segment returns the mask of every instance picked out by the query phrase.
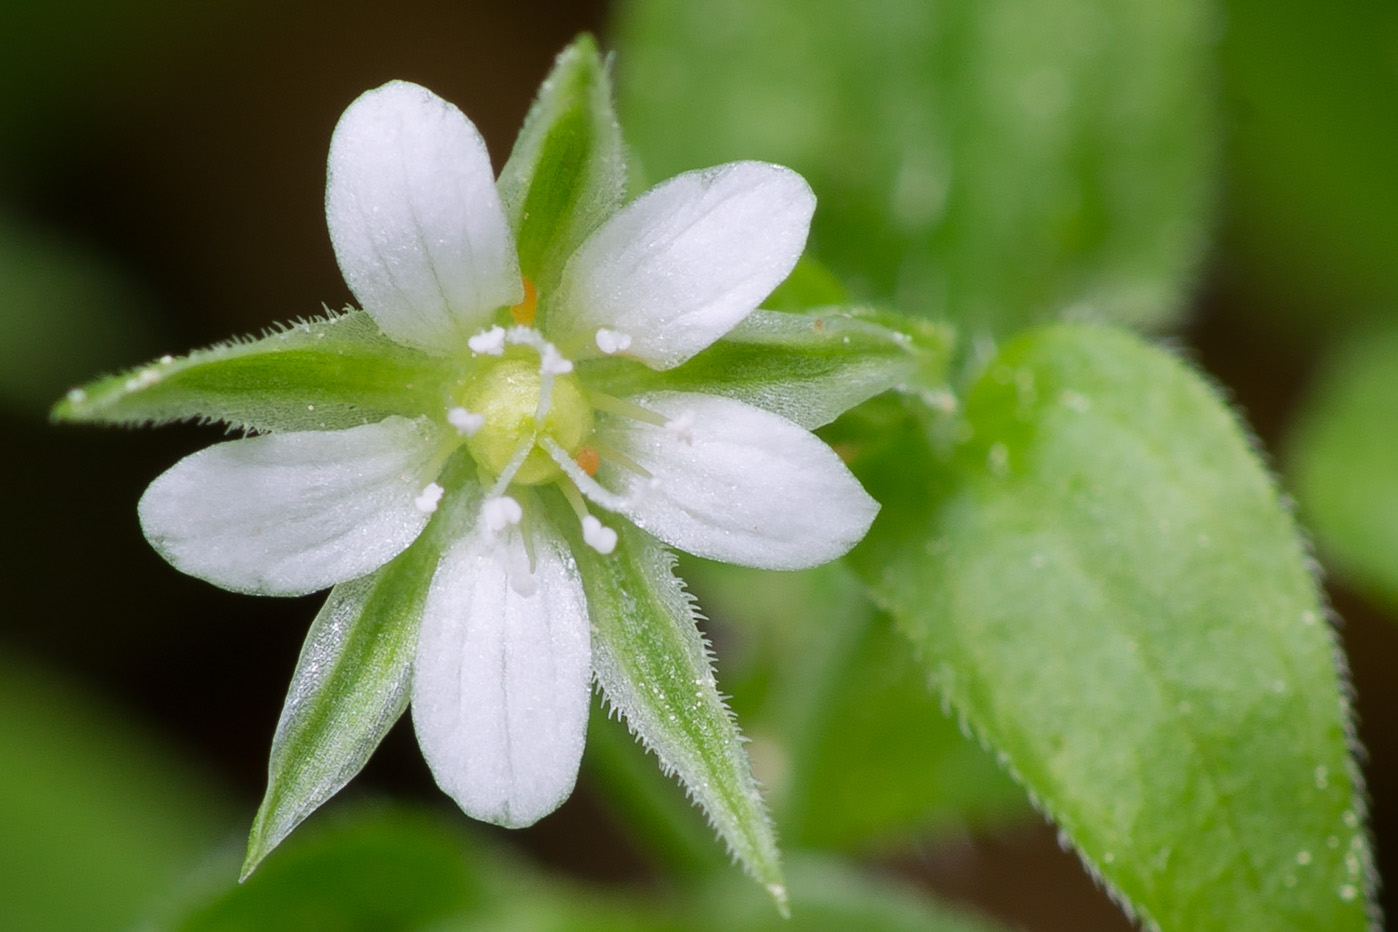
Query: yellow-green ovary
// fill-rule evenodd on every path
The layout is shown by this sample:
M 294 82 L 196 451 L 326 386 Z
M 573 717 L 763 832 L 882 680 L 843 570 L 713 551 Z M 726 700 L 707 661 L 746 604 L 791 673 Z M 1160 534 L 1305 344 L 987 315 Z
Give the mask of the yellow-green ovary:
M 458 400 L 462 407 L 484 418 L 484 425 L 466 440 L 467 448 L 480 466 L 492 476 L 504 471 L 524 439 L 537 430 L 539 437 L 549 436 L 571 456 L 584 444 L 593 430 L 593 412 L 581 383 L 573 373 L 554 376 L 549 407 L 542 425 L 537 427 L 535 421 L 542 385 L 538 359 L 532 356 L 490 361 L 470 377 L 463 387 Z M 513 482 L 526 485 L 543 484 L 561 478 L 562 470 L 537 443 L 513 477 Z

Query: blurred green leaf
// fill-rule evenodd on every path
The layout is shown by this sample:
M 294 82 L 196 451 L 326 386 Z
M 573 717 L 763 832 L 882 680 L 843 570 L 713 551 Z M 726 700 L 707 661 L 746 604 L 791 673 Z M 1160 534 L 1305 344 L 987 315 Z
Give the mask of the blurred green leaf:
M 724 675 L 751 733 L 760 776 L 768 786 L 784 839 L 793 845 L 855 849 L 886 848 L 925 840 L 928 833 L 1010 819 L 1028 811 L 1024 792 L 1000 770 L 993 757 L 965 737 L 943 709 L 907 642 L 869 602 L 864 589 L 848 568 L 838 563 L 801 573 L 775 574 L 698 561 L 684 571 L 712 617 L 744 639 L 757 642 L 745 676 Z M 724 652 L 730 672 L 736 651 Z
M 53 418 L 63 421 L 133 425 L 191 419 L 222 421 L 234 429 L 290 431 L 345 428 L 370 423 L 390 415 L 439 414 L 443 403 L 436 387 L 449 382 L 449 361 L 406 348 L 387 339 L 364 311 L 354 311 L 296 322 L 257 339 L 233 340 L 179 357 L 165 356 L 147 365 L 92 382 L 71 392 L 53 408 Z
M 1217 27 L 1209 1 L 1059 0 L 1029 4 L 1007 0 L 720 0 L 702 4 L 673 0 L 622 3 L 617 18 L 620 109 L 629 139 L 652 178 L 732 159 L 761 158 L 789 165 L 806 176 L 821 199 L 811 239 L 815 253 L 863 297 L 966 325 L 967 331 L 1002 330 L 1067 313 L 1158 327 L 1176 320 L 1206 245 L 1215 161 L 1212 44 Z
M 378 811 L 361 809 L 347 817 L 343 814 L 291 839 L 244 884 L 234 884 L 231 864 L 226 883 L 211 884 L 208 890 L 194 890 L 183 908 L 152 926 L 170 932 L 361 932 L 426 929 L 465 910 L 480 910 L 496 896 L 494 885 L 482 876 L 485 858 L 469 855 L 462 835 L 425 815 L 390 809 Z
M 1108 327 L 1059 326 L 1035 330 L 1005 348 L 968 395 L 963 440 L 949 457 L 938 456 L 916 430 L 878 439 L 857 457 L 854 466 L 886 509 L 856 557 L 859 570 L 896 617 L 951 704 L 997 750 L 1093 867 L 1145 921 L 1168 932 L 1256 929 L 1332 932 L 1367 929 L 1373 877 L 1342 684 L 1335 665 L 1337 647 L 1295 528 L 1231 412 L 1197 375 L 1166 354 Z
M 792 917 L 787 921 L 773 914 L 769 906 L 749 890 L 741 890 L 731 880 L 713 883 L 692 900 L 686 912 L 700 918 L 689 925 L 696 930 L 722 929 L 726 932 L 932 932 L 995 932 L 1002 927 L 952 908 L 891 880 L 869 876 L 845 861 L 803 853 L 792 857 L 788 866 L 792 903 Z
M 90 373 L 151 351 L 154 340 L 150 309 L 131 281 L 112 263 L 78 244 L 27 228 L 13 218 L 0 214 L 0 404 L 24 412 L 41 413 L 61 391 Z
M 1398 422 L 1398 329 L 1368 329 L 1352 335 L 1326 358 L 1308 399 L 1297 420 L 1289 445 L 1288 470 L 1306 522 L 1313 530 L 1326 563 L 1362 590 L 1398 608 L 1398 435 L 1393 428 Z
M 1280 4 L 1266 0 L 1226 0 L 1228 26 L 1222 46 L 1231 122 L 1228 180 L 1232 269 L 1244 272 L 1250 288 L 1268 297 L 1269 324 L 1275 326 L 1277 309 L 1303 313 L 1308 329 L 1332 327 L 1337 319 L 1392 315 L 1398 296 L 1398 128 L 1398 9 L 1390 0 L 1353 0 L 1339 5 L 1313 0 Z
M 7 929 L 56 931 L 125 928 L 219 838 L 229 823 L 227 804 L 216 787 L 94 697 L 85 695 L 47 671 L 0 657 L 0 801 L 0 921 Z

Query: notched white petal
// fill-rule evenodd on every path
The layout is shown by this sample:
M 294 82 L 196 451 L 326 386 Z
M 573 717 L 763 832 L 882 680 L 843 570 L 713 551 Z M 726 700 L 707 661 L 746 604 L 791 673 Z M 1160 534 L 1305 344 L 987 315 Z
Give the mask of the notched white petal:
M 331 141 L 326 199 L 327 222 L 338 263 L 354 295 L 387 335 L 399 342 L 438 354 L 458 349 L 501 307 L 519 302 L 523 295 L 516 252 L 483 140 L 473 125 L 458 109 L 420 86 L 397 80 L 362 95 L 342 115 Z
M 636 524 L 672 546 L 703 557 L 765 569 L 798 569 L 814 566 L 842 555 L 864 536 L 879 507 L 830 448 L 808 431 L 774 414 L 728 399 L 700 394 L 656 393 L 631 400 L 685 427 L 682 431 L 615 416 L 599 429 L 600 437 L 647 470 L 654 481 L 622 468 L 610 468 L 605 480 L 624 488 L 627 498 L 623 510 Z
M 557 808 L 571 792 L 580 762 L 589 705 L 591 643 L 586 608 L 578 572 L 563 543 L 540 531 L 533 533 L 532 562 L 520 528 L 498 535 L 479 529 L 447 551 L 432 582 L 423 616 L 414 673 L 412 717 L 422 751 L 439 785 L 471 816 L 509 827 L 525 827 Z M 517 586 L 512 574 L 528 573 L 531 585 Z
M 815 204 L 814 195 L 802 177 L 789 169 L 765 163 L 738 162 L 680 175 L 648 191 L 613 216 L 588 238 L 566 265 L 560 287 L 560 311 L 550 318 L 551 335 L 570 352 L 578 353 L 595 346 L 607 353 L 597 332 L 601 328 L 629 335 L 628 354 L 660 370 L 678 365 L 719 338 L 752 311 L 788 275 L 803 250 Z
M 234 591 L 273 595 L 305 594 L 366 574 L 392 559 L 415 539 L 431 516 L 420 504 L 437 438 L 427 419 L 395 418 L 346 430 L 275 434 L 217 444 L 183 459 L 151 484 L 138 505 L 142 529 L 153 546 L 179 570 Z

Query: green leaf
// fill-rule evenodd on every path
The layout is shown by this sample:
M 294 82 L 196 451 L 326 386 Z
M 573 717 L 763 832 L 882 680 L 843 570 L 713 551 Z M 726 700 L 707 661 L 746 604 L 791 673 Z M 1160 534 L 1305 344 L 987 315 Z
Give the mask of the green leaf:
M 462 835 L 421 814 L 393 810 L 362 808 L 350 817 L 341 816 L 285 845 L 285 850 L 245 883 L 230 888 L 219 883 L 192 892 L 181 907 L 146 927 L 179 932 L 299 932 L 310 929 L 356 932 L 442 928 L 442 921 L 467 911 L 478 914 L 494 899 L 493 885 L 485 880 L 482 859 L 470 857 Z
M 703 888 L 690 901 L 687 914 L 703 917 L 689 927 L 696 929 L 723 929 L 727 932 L 887 932 L 998 932 L 999 926 L 942 903 L 899 882 L 870 875 L 851 864 L 832 858 L 807 853 L 794 856 L 789 865 L 792 912 L 790 921 L 774 915 L 766 904 L 731 882 L 716 881 Z
M 123 359 L 138 358 L 156 347 L 150 303 L 118 265 L 100 254 L 27 226 L 0 209 L 0 293 L 5 296 L 5 310 L 0 315 L 0 404 L 27 413 L 42 413 L 55 395 L 79 378 Z
M 61 421 L 135 425 L 193 419 L 224 422 L 236 430 L 309 430 L 345 428 L 373 422 L 393 414 L 409 416 L 439 413 L 446 402 L 435 388 L 450 380 L 449 363 L 388 341 L 364 311 L 351 311 L 296 323 L 256 340 L 236 340 L 179 357 L 165 356 L 148 365 L 77 388 L 53 408 L 52 417 Z
M 1119 331 L 1083 325 L 1039 329 L 1007 346 L 974 386 L 966 404 L 963 440 L 948 458 L 939 456 L 917 430 L 875 439 L 854 464 L 885 512 L 856 558 L 859 570 L 905 630 L 944 695 L 1055 819 L 1089 864 L 1147 924 L 1168 932 L 1255 929 L 1337 932 L 1368 929 L 1373 879 L 1342 673 L 1336 669 L 1337 646 L 1295 528 L 1233 415 L 1203 381 L 1178 360 Z
M 886 615 L 871 606 L 864 586 L 847 566 L 836 562 L 810 571 L 778 574 L 697 560 L 684 564 L 684 574 L 712 618 L 724 624 L 725 657 L 741 658 L 736 677 L 730 667 L 724 681 L 754 746 L 754 757 L 773 766 L 758 768 L 786 844 L 868 851 L 927 843 L 929 835 L 1004 822 L 1029 814 L 1024 791 L 1002 772 L 992 756 L 962 734 L 928 687 L 926 674 Z
M 563 524 L 572 537 L 593 624 L 593 663 L 595 678 L 609 704 L 624 717 L 631 730 L 680 781 L 751 876 L 764 886 L 782 911 L 786 905 L 786 894 L 773 830 L 751 772 L 737 727 L 717 690 L 708 645 L 696 626 L 697 615 L 693 601 L 673 572 L 674 557 L 650 536 L 625 524 L 618 526 L 619 543 L 614 553 L 604 557 L 582 544 L 570 521 Z
M 1356 332 L 1325 359 L 1315 385 L 1295 425 L 1290 442 L 1288 470 L 1304 516 L 1315 531 L 1322 555 L 1340 574 L 1363 590 L 1398 608 L 1398 437 L 1392 429 L 1398 422 L 1398 328 Z
M 89 695 L 54 673 L 0 654 L 0 807 L 0 909 L 6 928 L 70 932 L 107 928 L 130 928 L 143 910 L 225 834 L 230 815 L 222 789 L 117 710 L 110 696 Z M 63 620 L 79 638 L 82 628 L 70 619 Z
M 776 0 L 648 1 L 623 4 L 618 10 L 619 108 L 639 161 L 656 177 L 741 157 L 767 159 L 801 171 L 821 198 L 812 233 L 812 250 L 860 296 L 926 315 L 944 316 L 971 332 L 1000 331 L 1071 312 L 1141 326 L 1164 326 L 1177 319 L 1207 245 L 1216 154 L 1212 77 L 1217 14 L 1209 0 L 1152 1 L 1054 0 L 1029 4 L 1011 0 Z
M 930 391 L 942 388 L 953 337 L 948 328 L 887 313 L 859 309 L 831 307 L 798 313 L 759 310 L 754 312 L 719 341 L 676 369 L 658 372 L 620 360 L 600 359 L 584 363 L 587 382 L 614 394 L 627 395 L 653 390 L 694 391 L 732 398 L 775 413 L 811 430 L 828 423 L 846 410 L 883 391 L 900 386 Z
M 545 308 L 565 262 L 590 232 L 619 206 L 625 192 L 626 172 L 622 139 L 613 108 L 610 80 L 593 39 L 585 34 L 560 53 L 531 110 L 497 183 L 512 227 L 516 232 L 521 272 L 537 286 Z
M 1282 322 L 1302 325 L 1303 332 L 1326 331 L 1338 322 L 1390 317 L 1398 296 L 1398 182 L 1398 107 L 1398 71 L 1393 62 L 1398 39 L 1398 7 L 1387 0 L 1350 0 L 1342 5 L 1310 0 L 1279 4 L 1263 0 L 1228 0 L 1223 5 L 1228 24 L 1220 46 L 1230 110 L 1227 185 L 1229 230 L 1227 267 L 1231 277 L 1246 279 L 1248 298 L 1234 302 L 1243 311 L 1253 307 L 1270 328 Z

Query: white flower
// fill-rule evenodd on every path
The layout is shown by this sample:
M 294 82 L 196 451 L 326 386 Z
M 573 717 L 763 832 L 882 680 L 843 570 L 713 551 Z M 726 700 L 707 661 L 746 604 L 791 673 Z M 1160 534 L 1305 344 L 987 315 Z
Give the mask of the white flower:
M 437 418 L 397 416 L 352 429 L 271 434 L 216 445 L 183 460 L 151 484 L 139 507 L 147 538 L 178 568 L 235 591 L 280 595 L 302 594 L 368 574 L 407 548 L 438 512 L 444 495 L 473 496 L 476 519 L 445 547 L 425 602 L 413 677 L 412 714 L 420 743 L 438 783 L 471 815 L 509 826 L 525 826 L 556 808 L 570 793 L 581 757 L 591 678 L 589 609 L 570 548 L 548 522 L 529 518 L 535 490 L 557 486 L 573 507 L 586 545 L 605 555 L 618 545 L 614 522 L 625 519 L 674 547 L 708 558 L 773 570 L 810 567 L 845 553 L 865 532 L 878 508 L 832 451 L 806 430 L 772 413 L 720 396 L 667 390 L 616 398 L 587 387 L 588 361 L 617 356 L 660 371 L 679 366 L 734 327 L 786 277 L 803 249 L 815 199 L 803 178 L 780 166 L 743 161 L 678 176 L 648 191 L 599 225 L 567 261 L 553 294 L 537 295 L 525 280 L 483 141 L 463 113 L 421 87 L 397 81 L 361 96 L 342 116 L 331 143 L 326 208 L 331 237 L 344 279 L 389 339 L 456 364 Z M 442 471 L 465 448 L 481 480 L 453 488 Z

